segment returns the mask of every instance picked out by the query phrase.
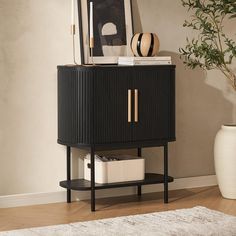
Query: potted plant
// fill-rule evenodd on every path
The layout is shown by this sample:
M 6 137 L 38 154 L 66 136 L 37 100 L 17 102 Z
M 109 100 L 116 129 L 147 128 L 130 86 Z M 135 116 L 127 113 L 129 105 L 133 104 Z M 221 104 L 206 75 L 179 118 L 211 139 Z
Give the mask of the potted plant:
M 184 27 L 188 27 L 198 32 L 198 38 L 188 39 L 188 37 L 185 48 L 180 48 L 180 52 L 185 64 L 192 69 L 199 67 L 205 70 L 210 70 L 217 69 L 226 78 L 234 90 L 236 90 L 236 75 L 231 67 L 233 61 L 236 57 L 236 42 L 224 33 L 224 24 L 226 19 L 231 19 L 236 18 L 236 0 L 182 0 L 183 6 L 188 8 L 188 10 L 194 12 L 190 20 L 184 22 Z M 216 136 L 214 150 L 215 169 L 219 187 L 223 197 L 227 198 L 236 199 L 236 125 L 223 125 Z

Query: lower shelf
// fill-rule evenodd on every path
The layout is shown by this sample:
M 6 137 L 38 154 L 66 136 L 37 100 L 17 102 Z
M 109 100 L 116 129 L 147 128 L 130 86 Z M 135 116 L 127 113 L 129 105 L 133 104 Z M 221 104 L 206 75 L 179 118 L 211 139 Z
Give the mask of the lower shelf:
M 115 188 L 133 186 L 139 186 L 144 185 L 155 184 L 164 183 L 164 175 L 160 174 L 148 173 L 145 174 L 145 179 L 140 181 L 135 181 L 121 182 L 105 184 L 100 184 L 96 183 L 95 185 L 95 189 L 102 189 Z M 68 189 L 80 191 L 86 191 L 91 189 L 91 182 L 83 179 L 73 179 L 75 180 L 67 181 L 61 181 L 60 184 L 61 187 Z M 168 182 L 173 182 L 174 180 L 174 178 L 170 176 L 168 176 Z

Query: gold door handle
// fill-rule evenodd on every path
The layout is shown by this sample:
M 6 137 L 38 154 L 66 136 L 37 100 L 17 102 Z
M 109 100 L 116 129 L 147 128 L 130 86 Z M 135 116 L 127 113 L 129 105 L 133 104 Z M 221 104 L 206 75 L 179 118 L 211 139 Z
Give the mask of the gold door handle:
M 130 124 L 131 120 L 131 89 L 128 89 L 128 121 Z
M 137 122 L 138 122 L 138 102 L 139 104 L 138 97 L 138 89 L 136 89 L 134 90 L 135 96 L 135 104 L 134 109 L 135 107 L 134 121 Z

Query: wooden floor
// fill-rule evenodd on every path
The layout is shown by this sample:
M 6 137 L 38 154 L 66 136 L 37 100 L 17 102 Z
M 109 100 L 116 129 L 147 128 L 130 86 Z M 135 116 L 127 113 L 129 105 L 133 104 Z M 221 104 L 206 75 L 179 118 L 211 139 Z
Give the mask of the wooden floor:
M 211 187 L 207 188 L 200 188 L 184 190 L 170 191 L 170 200 L 169 204 L 163 204 L 163 193 L 145 194 L 141 197 L 133 196 L 121 197 L 117 198 L 101 199 L 97 200 L 97 212 L 90 212 L 90 201 L 85 201 L 75 202 L 70 204 L 62 203 L 13 208 L 0 209 L 0 231 L 10 230 L 23 228 L 43 226 L 90 220 L 129 215 L 162 211 L 184 208 L 188 208 L 196 206 L 203 206 L 236 216 L 236 200 L 230 200 L 222 198 L 217 187 Z

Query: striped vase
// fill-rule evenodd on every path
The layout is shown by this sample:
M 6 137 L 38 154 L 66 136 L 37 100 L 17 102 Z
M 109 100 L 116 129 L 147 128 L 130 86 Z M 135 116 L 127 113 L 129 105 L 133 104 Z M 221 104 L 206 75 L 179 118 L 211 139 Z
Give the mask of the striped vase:
M 156 34 L 154 33 L 137 33 L 132 37 L 131 42 L 131 48 L 134 55 L 134 56 L 141 57 L 149 57 L 157 55 L 159 48 L 160 45 L 159 40 Z

